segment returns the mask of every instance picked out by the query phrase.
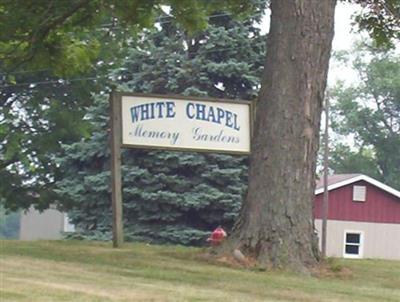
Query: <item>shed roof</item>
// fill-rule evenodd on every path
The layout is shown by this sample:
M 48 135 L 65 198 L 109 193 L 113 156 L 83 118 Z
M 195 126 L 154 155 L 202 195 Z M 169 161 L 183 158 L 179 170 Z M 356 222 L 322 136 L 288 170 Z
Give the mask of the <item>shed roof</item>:
M 361 174 L 336 174 L 334 175 L 328 176 L 328 191 L 338 188 L 360 181 L 365 181 L 393 195 L 400 198 L 400 191 L 397 190 L 374 179 L 368 176 Z M 323 193 L 324 189 L 324 185 L 323 178 L 317 181 L 315 192 L 315 196 L 316 195 Z

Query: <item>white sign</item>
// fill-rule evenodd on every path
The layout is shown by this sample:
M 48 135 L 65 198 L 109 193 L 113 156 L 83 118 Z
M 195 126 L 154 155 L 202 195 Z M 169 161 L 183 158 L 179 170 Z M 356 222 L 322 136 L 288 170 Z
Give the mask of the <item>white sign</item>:
M 203 100 L 199 99 L 175 97 L 126 95 L 120 94 L 121 98 L 122 117 L 122 146 L 127 147 L 161 148 L 172 149 L 183 149 L 197 151 L 215 151 L 235 153 L 249 153 L 251 136 L 250 121 L 251 110 L 249 102 L 236 101 Z

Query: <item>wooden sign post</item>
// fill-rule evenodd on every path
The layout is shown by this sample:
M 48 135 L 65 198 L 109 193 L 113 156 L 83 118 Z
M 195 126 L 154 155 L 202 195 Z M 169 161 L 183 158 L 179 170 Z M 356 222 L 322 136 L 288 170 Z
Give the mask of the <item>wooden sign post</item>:
M 183 150 L 195 152 L 212 152 L 236 154 L 250 154 L 251 124 L 252 112 L 251 103 L 247 101 L 233 100 L 208 99 L 179 96 L 148 95 L 113 92 L 110 97 L 111 145 L 112 208 L 113 214 L 113 247 L 121 247 L 123 243 L 123 222 L 121 160 L 121 148 L 139 148 L 173 150 Z
M 112 194 L 113 227 L 113 245 L 115 248 L 123 246 L 123 226 L 122 219 L 123 215 L 122 206 L 122 190 L 121 167 L 121 145 L 122 141 L 121 136 L 121 102 L 117 98 L 116 94 L 112 93 L 110 98 L 111 118 L 111 172 Z

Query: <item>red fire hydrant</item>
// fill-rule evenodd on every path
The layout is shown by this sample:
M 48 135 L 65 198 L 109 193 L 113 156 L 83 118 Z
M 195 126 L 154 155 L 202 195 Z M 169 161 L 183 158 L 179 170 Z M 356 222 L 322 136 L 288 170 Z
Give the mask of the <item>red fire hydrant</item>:
M 207 240 L 209 243 L 210 241 L 211 246 L 218 246 L 224 240 L 227 235 L 223 228 L 219 226 L 215 229 Z

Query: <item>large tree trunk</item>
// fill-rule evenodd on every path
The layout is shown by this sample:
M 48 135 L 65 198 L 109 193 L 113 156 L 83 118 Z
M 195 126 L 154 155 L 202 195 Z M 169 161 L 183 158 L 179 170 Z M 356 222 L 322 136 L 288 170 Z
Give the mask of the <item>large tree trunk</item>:
M 312 205 L 314 198 L 316 158 L 318 146 L 320 118 L 329 62 L 333 33 L 335 0 L 293 0 L 289 1 L 271 0 L 271 25 L 268 37 L 266 65 L 259 100 L 257 105 L 250 168 L 248 194 L 239 218 L 226 247 L 238 248 L 245 254 L 256 258 L 261 266 L 288 267 L 300 270 L 317 263 L 319 254 L 312 215 Z

